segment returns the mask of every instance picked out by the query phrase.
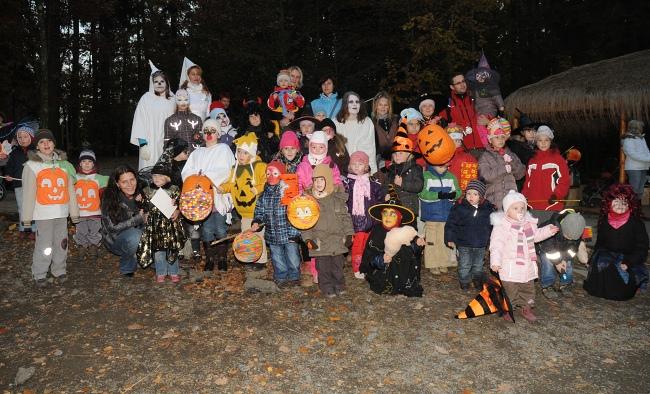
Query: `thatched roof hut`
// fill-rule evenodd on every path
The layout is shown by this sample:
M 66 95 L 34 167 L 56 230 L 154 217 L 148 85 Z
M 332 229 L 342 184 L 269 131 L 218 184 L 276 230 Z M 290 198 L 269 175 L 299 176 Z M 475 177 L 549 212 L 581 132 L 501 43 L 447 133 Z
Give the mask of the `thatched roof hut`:
M 650 50 L 645 50 L 572 68 L 568 70 L 548 77 L 535 83 L 522 87 L 511 94 L 505 99 L 508 118 L 517 117 L 516 107 L 534 119 L 548 121 L 571 130 L 578 123 L 594 121 L 607 121 L 611 124 L 618 125 L 622 115 L 627 119 L 635 119 L 646 120 L 650 119 Z

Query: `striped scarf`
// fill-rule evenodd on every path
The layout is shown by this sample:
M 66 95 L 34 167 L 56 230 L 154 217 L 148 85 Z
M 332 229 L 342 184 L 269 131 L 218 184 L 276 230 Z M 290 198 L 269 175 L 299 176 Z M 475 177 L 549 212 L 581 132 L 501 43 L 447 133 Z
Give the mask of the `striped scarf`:
M 524 265 L 527 263 L 525 249 L 527 246 L 529 260 L 535 262 L 536 260 L 536 256 L 534 242 L 534 232 L 530 222 L 513 222 L 509 220 L 511 224 L 511 228 L 517 231 L 517 239 L 516 262 L 517 265 Z

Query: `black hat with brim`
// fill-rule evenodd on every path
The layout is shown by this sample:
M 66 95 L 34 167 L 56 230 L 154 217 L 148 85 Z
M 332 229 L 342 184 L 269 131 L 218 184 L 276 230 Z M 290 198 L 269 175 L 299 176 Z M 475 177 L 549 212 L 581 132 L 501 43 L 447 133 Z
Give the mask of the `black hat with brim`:
M 320 121 L 314 117 L 312 116 L 303 116 L 296 119 L 295 119 L 288 124 L 289 129 L 292 130 L 299 130 L 300 126 L 300 122 L 305 120 L 310 121 L 314 123 L 315 130 L 316 130 L 316 126 L 319 125 Z
M 368 210 L 368 214 L 374 219 L 381 222 L 381 213 L 383 209 L 388 208 L 394 209 L 400 212 L 402 216 L 401 224 L 403 225 L 408 224 L 414 221 L 415 217 L 414 213 L 410 209 L 396 203 L 392 199 L 387 202 L 378 204 L 371 206 Z

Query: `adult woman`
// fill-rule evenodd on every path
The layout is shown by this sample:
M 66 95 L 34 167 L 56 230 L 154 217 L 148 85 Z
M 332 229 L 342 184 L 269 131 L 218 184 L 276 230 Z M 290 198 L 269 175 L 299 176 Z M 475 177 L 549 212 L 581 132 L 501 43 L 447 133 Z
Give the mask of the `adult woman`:
M 630 120 L 628 124 L 627 133 L 623 135 L 621 143 L 626 156 L 625 165 L 625 171 L 628 177 L 628 182 L 632 187 L 636 195 L 638 200 L 642 199 L 644 188 L 647 178 L 647 171 L 650 167 L 650 152 L 647 145 L 643 131 L 644 123 L 636 120 Z
M 617 300 L 632 299 L 638 287 L 641 291 L 646 291 L 648 284 L 648 271 L 645 265 L 647 259 L 649 242 L 648 235 L 643 222 L 640 218 L 640 205 L 631 186 L 623 184 L 614 184 L 604 193 L 598 225 L 597 237 L 593 255 L 590 261 L 590 270 L 584 285 L 585 290 L 593 296 Z
M 126 277 L 132 277 L 137 267 L 136 253 L 146 217 L 139 205 L 142 200 L 141 190 L 138 183 L 136 170 L 127 165 L 120 165 L 114 171 L 103 193 L 101 201 L 103 241 L 109 251 L 120 257 L 120 273 Z
M 538 128 L 535 138 L 537 150 L 533 157 L 529 160 L 522 192 L 527 199 L 532 210 L 531 214 L 542 222 L 548 220 L 554 211 L 560 211 L 564 209 L 563 199 L 567 196 L 571 181 L 567 163 L 553 142 L 554 132 L 547 126 L 543 125 Z
M 399 116 L 393 113 L 392 102 L 392 98 L 387 92 L 381 91 L 375 96 L 373 100 L 371 116 L 375 131 L 375 140 L 378 157 L 378 160 L 389 160 L 392 153 L 392 145 L 399 126 Z
M 327 118 L 334 119 L 338 113 L 341 107 L 341 101 L 338 97 L 338 93 L 335 92 L 336 79 L 330 75 L 326 75 L 319 80 L 322 92 L 319 97 L 311 102 L 311 107 L 313 115 L 320 120 Z
M 291 84 L 295 89 L 299 89 L 302 88 L 303 84 L 303 73 L 300 67 L 293 65 L 295 66 L 291 66 L 287 69 L 289 72 L 291 80 Z
M 370 161 L 371 175 L 377 172 L 375 137 L 374 126 L 372 121 L 367 115 L 367 111 L 359 95 L 353 91 L 345 92 L 342 100 L 343 104 L 334 121 L 336 128 L 336 132 L 347 139 L 346 147 L 348 152 L 364 151 L 369 157 Z

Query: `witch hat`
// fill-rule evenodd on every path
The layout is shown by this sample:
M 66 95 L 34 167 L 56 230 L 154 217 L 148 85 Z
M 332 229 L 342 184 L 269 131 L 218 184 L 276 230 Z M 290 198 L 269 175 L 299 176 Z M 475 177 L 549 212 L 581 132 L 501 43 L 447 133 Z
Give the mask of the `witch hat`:
M 455 317 L 458 319 L 466 319 L 496 313 L 502 314 L 508 313 L 514 323 L 514 316 L 512 312 L 512 306 L 507 296 L 504 291 L 499 278 L 491 277 L 487 282 L 483 284 L 483 287 L 479 294 L 472 300 L 469 303 L 465 310 L 458 313 Z
M 412 223 L 415 218 L 414 212 L 408 208 L 403 206 L 392 184 L 391 183 L 388 187 L 389 200 L 387 202 L 374 205 L 368 208 L 368 214 L 374 219 L 381 222 L 381 213 L 383 209 L 387 208 L 391 208 L 396 210 L 400 212 L 402 216 L 401 225 Z

